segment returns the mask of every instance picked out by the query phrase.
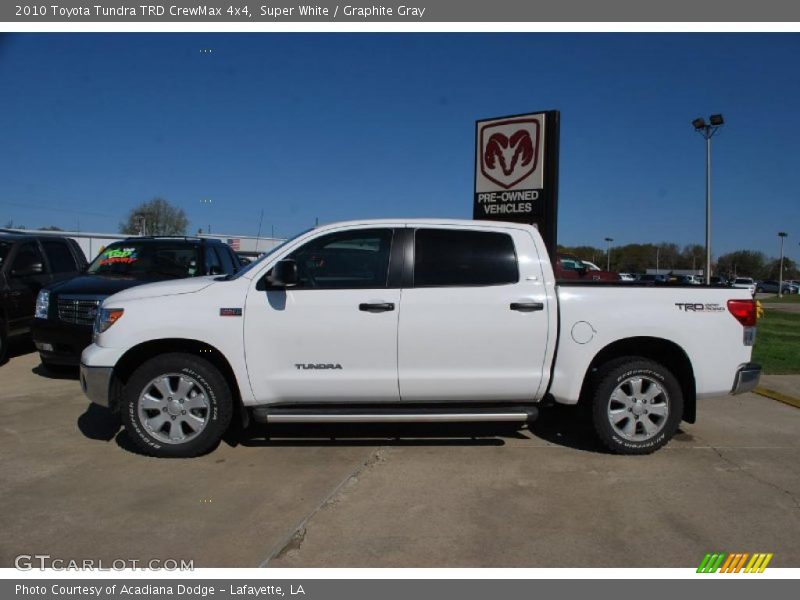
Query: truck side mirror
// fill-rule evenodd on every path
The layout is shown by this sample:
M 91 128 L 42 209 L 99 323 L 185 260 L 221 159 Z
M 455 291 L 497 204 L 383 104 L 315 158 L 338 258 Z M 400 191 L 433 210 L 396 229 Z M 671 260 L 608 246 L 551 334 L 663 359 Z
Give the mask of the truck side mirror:
M 270 279 L 270 283 L 276 287 L 291 287 L 297 285 L 298 281 L 298 273 L 296 261 L 289 259 L 279 260 L 274 267 Z

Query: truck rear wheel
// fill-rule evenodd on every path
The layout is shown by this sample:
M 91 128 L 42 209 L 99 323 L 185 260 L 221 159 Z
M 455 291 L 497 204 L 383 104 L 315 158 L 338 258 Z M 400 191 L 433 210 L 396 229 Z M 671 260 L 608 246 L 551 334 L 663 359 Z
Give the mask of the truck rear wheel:
M 665 445 L 674 435 L 682 418 L 683 402 L 681 388 L 673 374 L 662 365 L 654 361 L 638 357 L 625 357 L 610 362 L 601 367 L 597 375 L 592 408 L 594 428 L 599 438 L 608 449 L 617 454 L 649 454 Z
M 132 375 L 123 389 L 121 409 L 122 418 L 129 437 L 146 454 L 159 457 L 193 457 L 209 451 L 218 443 L 230 424 L 233 410 L 232 396 L 225 379 L 214 365 L 194 355 L 181 353 L 171 353 L 154 357 L 141 365 Z

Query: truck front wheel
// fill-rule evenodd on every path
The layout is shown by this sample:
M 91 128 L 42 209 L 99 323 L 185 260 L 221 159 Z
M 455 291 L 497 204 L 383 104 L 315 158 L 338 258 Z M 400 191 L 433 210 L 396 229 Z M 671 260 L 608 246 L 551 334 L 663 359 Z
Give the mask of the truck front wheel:
M 597 374 L 592 407 L 594 428 L 599 438 L 608 449 L 617 454 L 649 454 L 663 446 L 673 437 L 679 425 L 683 409 L 683 399 L 680 386 L 672 373 L 658 362 L 638 357 L 625 357 L 610 362 L 600 368 Z
M 232 396 L 225 379 L 214 365 L 197 356 L 181 353 L 170 353 L 154 357 L 141 365 L 130 377 L 122 392 L 121 414 L 128 435 L 138 448 L 147 454 L 160 457 L 193 457 L 209 451 L 218 443 L 230 424 L 233 410 Z

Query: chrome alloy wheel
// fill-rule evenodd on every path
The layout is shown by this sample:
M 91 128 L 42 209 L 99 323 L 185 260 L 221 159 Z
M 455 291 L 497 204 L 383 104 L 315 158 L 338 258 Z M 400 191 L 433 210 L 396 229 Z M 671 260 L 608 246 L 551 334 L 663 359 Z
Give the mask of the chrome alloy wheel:
M 138 414 L 140 422 L 153 437 L 167 444 L 175 444 L 184 443 L 194 438 L 204 430 L 208 422 L 210 407 L 206 391 L 197 380 L 184 374 L 168 373 L 151 380 L 143 389 L 138 400 Z
M 615 433 L 627 440 L 639 442 L 649 440 L 658 434 L 666 425 L 669 415 L 669 397 L 663 386 L 656 380 L 646 376 L 637 375 L 628 378 L 623 381 L 615 388 L 610 397 L 607 410 L 608 419 Z

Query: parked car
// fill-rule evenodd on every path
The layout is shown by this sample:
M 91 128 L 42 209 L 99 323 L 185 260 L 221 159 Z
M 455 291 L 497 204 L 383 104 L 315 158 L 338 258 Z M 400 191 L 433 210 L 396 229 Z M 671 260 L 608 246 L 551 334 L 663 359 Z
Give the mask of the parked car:
M 732 283 L 728 281 L 728 279 L 722 276 L 710 276 L 710 284 L 718 286 L 728 286 Z
M 737 277 L 732 281 L 731 287 L 738 289 L 747 289 L 752 296 L 756 293 L 756 284 L 752 278 L 746 277 Z
M 216 239 L 173 237 L 135 237 L 110 244 L 95 258 L 82 275 L 43 288 L 36 302 L 36 313 L 33 325 L 33 338 L 43 364 L 51 369 L 61 366 L 78 366 L 83 349 L 91 343 L 92 328 L 98 307 L 103 299 L 120 291 L 150 282 L 214 275 L 234 275 L 240 268 L 238 257 L 227 245 Z
M 693 275 L 688 274 L 682 275 L 669 274 L 667 278 L 667 282 L 671 284 L 680 285 L 701 285 L 704 283 L 699 276 Z
M 596 271 L 602 271 L 602 269 L 596 264 L 590 261 L 586 260 L 581 260 L 581 262 L 589 269 L 587 270 Z
M 631 273 L 627 273 L 621 272 L 619 275 L 621 281 L 630 281 L 628 282 L 636 281 L 637 279 L 636 275 Z
M 85 268 L 86 259 L 77 243 L 69 238 L 53 236 L 39 236 L 34 233 L 24 234 L 0 231 L 0 363 L 4 362 L 7 352 L 9 338 L 29 334 L 34 316 L 36 299 L 40 289 L 52 282 L 73 277 Z
M 575 256 L 568 254 L 558 253 L 555 268 L 555 275 L 558 280 L 606 281 L 620 281 L 619 274 L 600 270 L 597 266 L 582 260 Z
M 232 277 L 188 279 L 156 283 L 123 291 L 103 301 L 96 321 L 94 342 L 82 353 L 81 384 L 89 399 L 119 412 L 130 438 L 143 451 L 154 456 L 189 457 L 213 449 L 236 415 L 262 422 L 526 421 L 548 403 L 576 404 L 581 397 L 590 403 L 595 433 L 610 450 L 624 454 L 647 454 L 668 443 L 682 420 L 695 422 L 695 403 L 706 397 L 753 390 L 759 379 L 760 367 L 750 361 L 756 322 L 756 302 L 745 291 L 707 287 L 650 289 L 619 283 L 592 287 L 576 280 L 554 283 L 554 271 L 538 229 L 524 224 L 445 220 L 382 220 L 331 224 L 299 235 Z
M 669 276 L 665 274 L 642 274 L 638 280 L 639 282 L 655 284 L 663 284 L 669 282 Z
M 756 292 L 763 293 L 778 293 L 780 288 L 782 294 L 788 294 L 793 293 L 793 288 L 791 284 L 787 282 L 783 282 L 782 284 L 775 280 L 764 280 L 756 283 Z
M 245 266 L 249 264 L 254 261 L 257 257 L 257 255 L 249 253 L 246 254 L 241 252 L 237 252 L 236 255 L 239 261 L 240 266 Z

